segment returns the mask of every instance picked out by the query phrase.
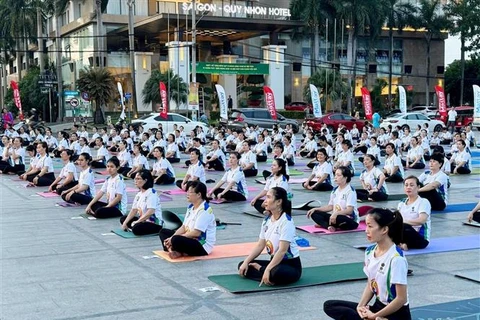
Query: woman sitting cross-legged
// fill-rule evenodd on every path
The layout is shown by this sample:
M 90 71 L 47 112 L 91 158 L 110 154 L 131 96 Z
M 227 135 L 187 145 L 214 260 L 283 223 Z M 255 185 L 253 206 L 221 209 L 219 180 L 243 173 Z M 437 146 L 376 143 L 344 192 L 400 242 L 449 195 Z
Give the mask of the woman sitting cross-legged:
M 419 181 L 423 185 L 419 190 L 420 197 L 425 198 L 431 203 L 432 210 L 442 211 L 447 207 L 448 193 L 448 177 L 441 169 L 445 160 L 445 158 L 440 154 L 434 153 L 429 160 L 429 168 L 431 169 L 426 171 L 419 176 Z
M 127 149 L 127 144 L 126 140 L 122 140 L 118 142 L 118 151 L 117 157 L 120 162 L 120 168 L 118 169 L 118 173 L 122 175 L 124 175 L 130 171 L 132 166 L 132 160 L 130 152 Z
M 303 184 L 304 189 L 319 191 L 331 191 L 333 188 L 332 183 L 333 171 L 332 166 L 328 160 L 327 152 L 323 147 L 316 152 L 316 158 L 318 162 L 313 169 L 312 173 L 308 179 Z
M 315 223 L 321 227 L 331 231 L 340 230 L 350 230 L 357 229 L 359 220 L 359 217 L 357 207 L 357 196 L 354 188 L 350 184 L 352 173 L 347 167 L 339 167 L 335 172 L 335 183 L 338 185 L 332 191 L 328 205 L 312 209 L 307 212 L 307 217 L 312 219 Z M 332 212 L 331 214 L 327 212 Z
M 216 220 L 211 207 L 209 206 L 207 198 L 207 188 L 205 184 L 199 181 L 189 181 L 187 188 L 187 200 L 190 204 L 188 207 L 183 225 L 179 229 L 175 231 L 167 229 L 161 229 L 159 236 L 162 244 L 165 251 L 169 252 L 169 256 L 174 259 L 183 256 L 204 256 L 210 254 L 214 247 L 216 240 Z
M 72 161 L 73 151 L 68 149 L 64 149 L 64 150 L 60 152 L 60 156 L 64 163 L 64 167 L 61 170 L 59 174 L 49 187 L 48 192 L 55 192 L 60 195 L 61 195 L 63 191 L 72 188 L 78 184 L 78 176 L 76 167 Z
M 251 150 L 250 151 L 250 146 L 248 142 L 246 141 L 245 140 L 242 144 L 242 152 L 243 152 L 239 163 L 244 173 L 245 177 L 250 177 L 255 176 L 258 174 L 257 165 L 257 157 L 255 153 Z
M 418 137 L 412 137 L 411 140 L 411 147 L 408 151 L 405 162 L 402 159 L 402 163 L 406 168 L 417 169 L 421 169 L 425 168 L 424 154 L 424 150 L 422 149 L 421 145 L 418 144 Z
M 209 197 L 214 197 L 218 199 L 224 199 L 230 201 L 246 201 L 248 196 L 247 185 L 244 174 L 242 169 L 239 165 L 239 161 L 240 155 L 236 152 L 231 152 L 229 159 L 230 168 L 227 170 L 222 178 L 207 195 Z M 221 188 L 225 183 L 227 184 L 225 188 Z
M 46 142 L 39 142 L 36 146 L 38 160 L 37 161 L 34 170 L 27 174 L 26 179 L 36 186 L 50 186 L 55 179 L 53 163 L 52 159 L 48 154 L 48 147 Z
M 143 170 L 150 170 L 149 164 L 147 158 L 141 153 L 142 149 L 141 150 L 141 145 L 137 144 L 135 144 L 133 149 L 133 153 L 134 157 L 132 163 L 132 167 L 128 172 L 124 173 L 124 176 L 128 177 L 133 179 L 136 175 L 139 172 Z
M 220 144 L 219 140 L 215 139 L 216 140 L 213 140 L 211 144 L 212 145 L 212 149 L 208 154 L 207 153 L 205 166 L 207 169 L 219 171 L 225 171 L 225 166 L 226 160 L 225 155 L 221 149 L 220 148 Z
M 118 171 L 120 167 L 120 160 L 114 156 L 107 161 L 106 170 L 109 175 L 104 182 L 100 191 L 96 193 L 96 194 L 85 210 L 86 213 L 100 219 L 105 218 L 109 218 L 120 217 L 127 213 L 127 194 L 123 176 L 120 175 Z M 108 202 L 98 201 L 106 194 L 106 201 Z
M 260 282 L 260 286 L 263 284 L 269 286 L 290 284 L 298 281 L 302 274 L 302 267 L 300 259 L 299 250 L 295 240 L 295 226 L 291 216 L 291 203 L 287 198 L 287 194 L 286 190 L 280 187 L 274 187 L 268 191 L 264 202 L 266 211 L 270 213 L 264 220 L 262 224 L 258 242 L 256 246 L 245 260 L 239 263 L 238 267 L 238 271 L 241 276 Z M 270 260 L 255 260 L 265 248 L 270 256 Z
M 370 154 L 366 154 L 363 161 L 365 168 L 360 176 L 360 181 L 362 185 L 363 189 L 356 189 L 357 199 L 365 201 L 365 200 L 376 201 L 384 201 L 388 199 L 388 190 L 385 181 L 385 176 L 381 170 L 376 167 L 379 163 L 378 159 L 374 156 Z
M 404 175 L 404 171 L 401 159 L 397 154 L 394 143 L 387 143 L 385 150 L 386 154 L 385 163 L 383 170 L 387 182 L 393 182 L 391 183 L 399 182 L 403 182 Z
M 181 188 L 182 190 L 187 191 L 187 183 L 190 181 L 194 181 L 198 180 L 203 183 L 206 183 L 205 171 L 204 167 L 200 160 L 201 153 L 199 149 L 194 148 L 190 148 L 190 164 L 188 167 L 187 172 L 183 180 L 177 180 L 176 183 L 177 187 Z
M 471 156 L 470 152 L 466 149 L 467 147 L 465 141 L 460 139 L 456 143 L 458 150 L 459 151 L 453 154 L 450 160 L 451 166 L 451 170 L 452 174 L 470 174 L 471 172 L 470 166 Z
M 142 170 L 137 172 L 134 179 L 135 185 L 140 191 L 136 195 L 130 212 L 120 218 L 121 228 L 126 231 L 129 230 L 134 234 L 138 236 L 154 234 L 158 234 L 162 228 L 163 223 L 160 199 L 155 189 L 153 189 L 153 178 L 149 170 Z
M 403 239 L 401 242 L 400 246 L 403 250 L 414 249 L 423 249 L 428 246 L 431 232 L 431 222 L 430 218 L 431 214 L 431 206 L 428 200 L 419 196 L 418 191 L 421 185 L 417 177 L 413 176 L 408 176 L 404 182 L 404 191 L 407 196 L 407 198 L 401 201 L 397 207 L 403 218 Z
M 163 147 L 158 146 L 154 147 L 152 152 L 153 156 L 156 160 L 153 166 L 152 175 L 154 178 L 154 183 L 159 185 L 163 185 L 172 184 L 175 182 L 175 173 L 174 169 L 172 165 L 165 157 L 165 152 Z
M 480 200 L 475 207 L 469 213 L 467 217 L 467 222 L 472 223 L 472 221 L 477 222 L 475 223 L 480 223 Z
M 75 203 L 83 205 L 89 204 L 92 199 L 95 192 L 95 185 L 94 174 L 90 167 L 90 165 L 92 158 L 89 154 L 83 153 L 79 155 L 77 161 L 78 165 L 81 170 L 79 177 L 78 184 L 71 188 L 63 191 L 61 194 L 62 199 L 67 202 L 71 203 Z

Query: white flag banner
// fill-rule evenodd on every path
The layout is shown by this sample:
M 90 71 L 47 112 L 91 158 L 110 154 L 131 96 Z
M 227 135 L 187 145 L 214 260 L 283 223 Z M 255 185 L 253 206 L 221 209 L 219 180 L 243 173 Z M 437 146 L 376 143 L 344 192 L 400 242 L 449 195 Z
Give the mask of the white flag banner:
M 480 86 L 476 85 L 473 85 L 474 104 L 474 119 L 480 119 Z
M 120 99 L 122 107 L 122 112 L 120 116 L 120 119 L 125 120 L 126 116 L 125 112 L 125 108 L 124 97 L 123 90 L 122 86 L 120 82 L 117 82 L 117 88 L 119 92 L 120 96 Z
M 402 114 L 406 114 L 407 110 L 407 105 L 406 92 L 403 86 L 398 86 L 399 96 L 399 108 Z
M 313 84 L 310 84 L 310 91 L 313 109 L 313 113 L 315 118 L 319 118 L 322 117 L 322 114 L 320 96 L 318 90 Z
M 224 89 L 221 85 L 217 84 L 215 86 L 218 95 L 220 110 L 220 117 L 227 120 L 228 118 L 228 108 L 226 94 Z

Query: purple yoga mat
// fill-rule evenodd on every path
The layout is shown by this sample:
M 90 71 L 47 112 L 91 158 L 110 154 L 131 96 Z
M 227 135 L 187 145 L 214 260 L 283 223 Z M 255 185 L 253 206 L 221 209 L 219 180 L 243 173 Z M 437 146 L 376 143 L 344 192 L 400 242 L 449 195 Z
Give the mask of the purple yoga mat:
M 365 223 L 363 220 L 359 225 L 357 229 L 353 230 L 338 231 L 332 232 L 331 232 L 327 229 L 326 229 L 319 227 L 314 226 L 316 225 L 299 226 L 295 227 L 298 229 L 309 233 L 317 233 L 321 235 L 338 234 L 346 233 L 357 232 L 365 231 L 366 227 Z
M 60 196 L 56 193 L 52 192 L 38 192 L 37 194 L 42 197 L 45 198 L 53 198 L 58 197 Z

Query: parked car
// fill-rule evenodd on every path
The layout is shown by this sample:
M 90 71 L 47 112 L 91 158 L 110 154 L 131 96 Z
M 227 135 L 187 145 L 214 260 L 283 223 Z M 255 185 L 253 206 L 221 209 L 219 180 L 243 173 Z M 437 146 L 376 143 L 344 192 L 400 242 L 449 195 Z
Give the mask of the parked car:
M 310 113 L 314 112 L 313 111 L 313 107 L 311 104 L 304 102 L 291 102 L 287 104 L 286 104 L 284 108 L 288 111 L 304 111 L 308 108 Z
M 472 125 L 474 118 L 473 120 L 474 107 L 470 106 L 459 106 L 454 108 L 457 113 L 457 117 L 455 127 L 456 129 L 460 129 L 463 127 Z M 442 117 L 438 111 L 437 111 L 434 119 L 441 121 L 447 124 L 448 116 Z M 451 108 L 450 107 L 447 111 L 447 112 L 451 110 Z
M 153 113 L 147 114 L 139 118 L 132 121 L 132 125 L 135 127 L 141 124 L 144 127 L 145 131 L 149 129 L 157 129 L 160 122 L 163 128 L 163 132 L 171 132 L 173 129 L 173 125 L 177 124 L 178 127 L 183 126 L 186 132 L 188 133 L 196 127 L 201 126 L 206 134 L 208 131 L 208 127 L 205 123 L 197 121 L 193 121 L 185 116 L 175 113 L 168 113 L 168 118 L 166 119 L 162 118 L 157 111 L 157 113 Z
M 272 129 L 274 124 L 277 124 L 284 128 L 286 124 L 291 124 L 294 132 L 296 133 L 299 131 L 299 127 L 298 122 L 294 119 L 285 118 L 285 117 L 278 113 L 277 114 L 277 120 L 273 120 L 270 113 L 267 109 L 261 108 L 239 108 L 237 109 L 233 109 L 232 112 L 227 121 L 223 119 L 220 122 L 220 124 L 232 129 L 237 130 L 243 128 L 247 123 L 249 127 L 250 126 L 255 126 L 257 125 L 262 128 L 268 129 Z
M 306 120 L 306 124 L 312 128 L 316 133 L 321 131 L 322 124 L 326 124 L 329 130 L 333 133 L 337 131 L 339 124 L 344 124 L 349 131 L 353 128 L 353 124 L 356 124 L 359 131 L 361 132 L 364 126 L 364 121 L 351 116 L 347 114 L 339 113 L 329 113 L 319 118 L 310 118 Z
M 406 114 L 398 114 L 388 118 L 384 119 L 381 124 L 381 127 L 387 128 L 389 124 L 394 128 L 397 126 L 401 126 L 403 130 L 403 127 L 409 126 L 411 130 L 416 130 L 417 125 L 421 125 L 422 127 L 425 123 L 429 123 L 428 124 L 429 131 L 440 131 L 446 125 L 442 121 L 431 119 L 426 115 L 422 113 L 407 112 Z

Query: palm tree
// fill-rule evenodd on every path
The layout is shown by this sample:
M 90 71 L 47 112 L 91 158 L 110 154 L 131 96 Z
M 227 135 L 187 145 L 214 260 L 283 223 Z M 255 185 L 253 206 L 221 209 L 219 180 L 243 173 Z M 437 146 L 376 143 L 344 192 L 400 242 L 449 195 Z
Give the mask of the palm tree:
M 419 0 L 419 6 L 412 22 L 415 29 L 425 28 L 424 34 L 427 47 L 427 58 L 426 62 L 427 66 L 426 83 L 426 105 L 429 105 L 430 83 L 431 52 L 431 42 L 434 36 L 441 36 L 441 31 L 449 28 L 450 22 L 447 17 L 442 11 L 442 0 Z
M 114 99 L 117 92 L 114 77 L 107 68 L 91 67 L 89 68 L 85 68 L 80 71 L 79 78 L 77 81 L 77 86 L 80 91 L 88 93 L 90 98 L 95 102 L 95 113 L 94 122 L 98 124 L 104 123 L 104 108 L 106 103 Z
M 324 92 L 328 92 L 328 96 L 324 95 L 322 103 L 326 110 L 328 100 L 336 101 L 347 95 L 349 88 L 348 83 L 343 79 L 338 71 L 330 69 L 319 69 L 316 73 L 311 76 L 308 81 L 303 93 L 305 101 L 311 101 L 311 97 L 310 88 L 309 84 L 313 84 L 320 90 Z
M 161 100 L 159 88 L 159 83 L 164 82 L 167 88 L 168 97 L 169 101 L 177 101 L 177 110 L 181 102 L 186 104 L 188 96 L 188 91 L 187 84 L 183 80 L 183 79 L 176 74 L 171 70 L 165 73 L 161 73 L 157 68 L 157 70 L 153 70 L 150 77 L 147 81 L 142 91 L 143 100 L 142 100 L 144 104 L 153 103 L 151 104 L 161 103 Z
M 311 69 L 313 74 L 316 68 L 319 58 L 319 42 L 320 28 L 325 25 L 326 19 L 334 16 L 335 10 L 331 0 L 292 0 L 290 4 L 290 9 L 292 16 L 292 20 L 301 20 L 305 22 L 306 26 L 300 29 L 294 30 L 292 37 L 295 40 L 302 40 L 307 38 L 310 39 L 311 47 L 313 51 L 311 55 Z

